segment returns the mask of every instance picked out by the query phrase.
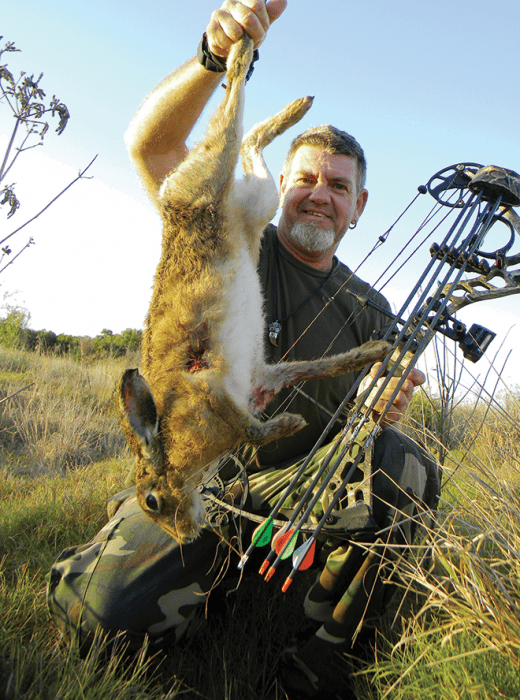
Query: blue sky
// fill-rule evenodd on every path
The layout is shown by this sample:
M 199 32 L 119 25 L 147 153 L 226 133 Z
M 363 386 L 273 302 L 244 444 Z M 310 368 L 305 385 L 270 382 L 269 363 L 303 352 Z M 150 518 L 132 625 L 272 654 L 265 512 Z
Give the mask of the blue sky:
M 123 133 L 144 96 L 169 72 L 192 56 L 215 4 L 207 0 L 103 1 L 19 0 L 3 7 L 0 30 L 5 40 L 14 41 L 22 53 L 4 56 L 13 72 L 44 73 L 43 88 L 69 105 L 71 122 L 60 138 L 49 132 L 45 147 L 23 155 L 12 177 L 22 198 L 22 208 L 8 224 L 0 215 L 0 230 L 8 232 L 46 202 L 98 153 L 91 180 L 82 181 L 26 231 L 37 241 L 1 278 L 2 292 L 16 292 L 16 299 L 31 311 L 31 326 L 66 333 L 95 335 L 105 327 L 117 332 L 127 327 L 141 327 L 147 308 L 160 242 L 160 225 L 135 176 L 123 145 Z M 315 96 L 314 105 L 301 124 L 271 145 L 265 155 L 276 177 L 291 138 L 313 124 L 331 123 L 354 134 L 367 154 L 369 203 L 355 234 L 345 237 L 338 256 L 354 268 L 431 175 L 443 167 L 465 160 L 520 169 L 520 92 L 518 83 L 520 8 L 519 0 L 461 0 L 411 1 L 289 0 L 286 12 L 271 29 L 248 87 L 245 128 L 279 110 L 287 101 L 308 93 Z M 468 322 L 488 322 L 501 339 L 519 319 L 517 297 L 468 309 Z M 360 275 L 373 283 L 393 251 L 384 249 L 361 269 Z M 414 281 L 419 269 L 414 266 L 395 287 L 396 300 Z M 12 122 L 0 105 L 0 134 L 8 134 Z M 520 335 L 513 328 L 505 346 L 520 346 Z M 387 245 L 399 248 L 406 235 L 406 229 Z M 204 131 L 199 126 L 192 137 L 197 141 Z M 512 364 L 520 368 L 519 354 Z

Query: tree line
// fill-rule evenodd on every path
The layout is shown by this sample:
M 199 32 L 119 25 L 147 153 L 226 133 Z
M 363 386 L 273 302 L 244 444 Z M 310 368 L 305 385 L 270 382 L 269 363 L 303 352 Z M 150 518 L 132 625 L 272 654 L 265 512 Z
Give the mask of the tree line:
M 29 312 L 24 308 L 17 306 L 4 305 L 3 309 L 4 313 L 0 321 L 0 345 L 9 349 L 20 349 L 37 352 L 50 352 L 62 355 L 68 355 L 80 360 L 89 356 L 100 357 L 117 357 L 139 349 L 142 331 L 128 328 L 119 333 L 114 333 L 108 329 L 103 329 L 100 334 L 94 337 L 63 334 L 58 334 L 48 330 L 34 330 L 29 328 L 30 316 Z

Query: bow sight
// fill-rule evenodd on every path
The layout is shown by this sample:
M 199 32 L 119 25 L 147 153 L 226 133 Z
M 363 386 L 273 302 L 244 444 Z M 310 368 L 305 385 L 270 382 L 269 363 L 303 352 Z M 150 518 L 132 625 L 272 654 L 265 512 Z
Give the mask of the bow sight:
M 520 254 L 510 254 L 520 232 L 520 219 L 512 209 L 520 204 L 520 176 L 515 172 L 494 166 L 484 167 L 475 163 L 460 163 L 441 170 L 419 189 L 420 194 L 428 193 L 435 199 L 438 212 L 444 207 L 450 209 L 443 219 L 444 224 L 454 219 L 442 241 L 431 245 L 429 261 L 399 312 L 395 316 L 381 308 L 390 320 L 381 337 L 392 343 L 393 351 L 384 361 L 368 389 L 356 397 L 361 380 L 369 371 L 368 367 L 362 372 L 306 459 L 267 517 L 254 532 L 251 545 L 242 557 L 240 566 L 244 565 L 254 548 L 271 543 L 271 548 L 260 570 L 270 580 L 281 560 L 292 557 L 293 568 L 282 589 L 286 591 L 296 572 L 311 564 L 318 535 L 330 535 L 348 540 L 356 531 L 373 531 L 377 536 L 378 526 L 372 516 L 371 472 L 370 449 L 381 428 L 373 419 L 373 409 L 392 378 L 398 377 L 397 386 L 388 403 L 392 404 L 406 379 L 407 375 L 436 333 L 441 333 L 459 343 L 465 357 L 475 363 L 482 355 L 496 334 L 475 323 L 469 330 L 454 317 L 458 310 L 477 301 L 495 299 L 520 292 L 520 270 L 514 268 L 520 264 Z M 281 511 L 286 515 L 284 504 L 320 446 L 324 444 L 334 423 L 352 404 L 342 431 L 331 442 L 330 450 L 287 521 L 275 520 Z M 317 525 L 309 524 L 309 517 L 323 492 L 328 488 L 329 505 Z M 487 250 L 491 229 L 499 223 L 502 233 L 506 230 L 506 241 L 491 252 Z M 360 305 L 373 304 L 367 297 L 357 294 Z M 298 537 L 303 531 L 309 538 L 297 547 Z M 273 527 L 280 530 L 272 537 Z

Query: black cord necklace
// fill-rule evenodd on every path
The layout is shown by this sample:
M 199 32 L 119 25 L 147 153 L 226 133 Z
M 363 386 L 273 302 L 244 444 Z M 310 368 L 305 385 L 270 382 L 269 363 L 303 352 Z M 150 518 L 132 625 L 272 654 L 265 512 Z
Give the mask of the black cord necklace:
M 335 269 L 337 261 L 334 256 L 331 268 L 326 277 L 319 287 L 318 287 L 292 311 L 282 318 L 275 320 L 268 325 L 268 335 L 270 343 L 277 348 L 278 340 L 281 330 L 281 324 L 288 320 L 292 316 L 302 307 L 306 304 L 323 288 L 330 278 L 332 273 Z M 278 295 L 278 288 L 282 289 L 282 280 L 279 273 L 278 258 L 278 239 L 275 237 L 274 272 L 274 290 L 273 313 L 273 318 L 276 318 Z

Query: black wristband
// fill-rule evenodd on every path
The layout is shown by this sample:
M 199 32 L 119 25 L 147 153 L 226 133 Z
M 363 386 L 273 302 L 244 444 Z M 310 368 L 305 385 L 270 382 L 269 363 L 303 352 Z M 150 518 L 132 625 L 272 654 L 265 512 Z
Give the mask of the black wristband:
M 226 63 L 225 59 L 222 59 L 213 54 L 209 49 L 207 41 L 207 35 L 204 33 L 197 49 L 197 56 L 200 63 L 206 70 L 213 72 L 221 73 L 226 72 Z
M 206 33 L 204 33 L 197 49 L 197 57 L 201 65 L 208 71 L 220 73 L 227 72 L 226 60 L 218 57 L 209 50 Z M 259 53 L 257 49 L 255 49 L 250 67 L 246 77 L 246 82 L 250 78 L 254 70 L 254 63 L 259 59 Z

